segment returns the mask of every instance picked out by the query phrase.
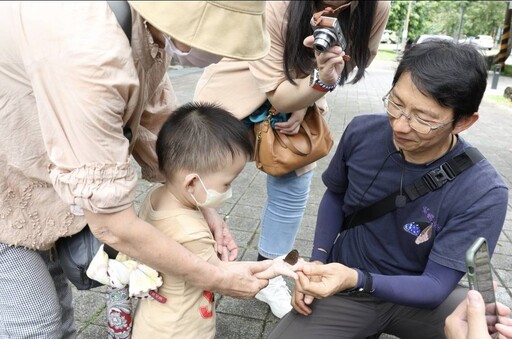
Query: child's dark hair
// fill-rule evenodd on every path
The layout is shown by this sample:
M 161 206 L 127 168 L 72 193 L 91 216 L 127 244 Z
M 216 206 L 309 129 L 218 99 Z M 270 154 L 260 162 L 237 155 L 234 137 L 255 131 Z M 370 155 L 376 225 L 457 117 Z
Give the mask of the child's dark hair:
M 156 150 L 160 171 L 169 179 L 179 170 L 188 170 L 200 173 L 211 173 L 220 170 L 229 158 L 233 159 L 237 155 L 245 155 L 250 158 L 253 152 L 253 146 L 250 141 L 247 129 L 243 123 L 230 113 L 216 104 L 196 102 L 183 105 L 175 110 L 166 121 L 159 132 L 156 144 Z

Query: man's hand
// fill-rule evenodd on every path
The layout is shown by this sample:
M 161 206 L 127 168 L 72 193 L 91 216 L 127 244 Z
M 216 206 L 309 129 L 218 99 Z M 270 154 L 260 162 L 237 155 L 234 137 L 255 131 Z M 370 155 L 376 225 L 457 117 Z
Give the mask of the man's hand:
M 262 289 L 268 285 L 268 280 L 266 279 L 256 278 L 257 274 L 266 270 L 269 269 L 272 264 L 272 260 L 264 260 L 266 261 L 252 262 L 221 262 L 219 267 L 223 272 L 223 279 L 217 288 L 213 288 L 211 291 L 237 298 L 247 299 L 252 298 Z
M 201 212 L 202 212 L 213 234 L 214 238 L 216 242 L 216 250 L 220 259 L 223 261 L 233 261 L 237 259 L 238 253 L 238 247 L 231 234 L 224 220 L 214 208 L 201 208 Z
M 310 307 L 311 303 L 314 301 L 314 297 L 311 295 L 305 294 L 299 291 L 298 292 L 297 285 L 294 289 L 292 296 L 292 305 L 297 312 L 305 316 L 311 314 L 312 310 Z M 309 279 L 309 281 L 317 283 L 321 282 L 321 276 L 315 276 L 305 277 L 304 274 L 303 272 L 296 272 L 300 276 L 304 276 L 299 279 Z M 310 263 L 313 264 L 323 265 L 323 263 L 319 261 L 314 261 Z
M 328 297 L 341 291 L 355 287 L 357 283 L 358 275 L 357 271 L 353 269 L 338 263 L 321 264 L 315 263 L 305 263 L 302 269 L 304 274 L 299 274 L 299 278 L 296 282 L 296 289 L 300 292 L 318 299 Z

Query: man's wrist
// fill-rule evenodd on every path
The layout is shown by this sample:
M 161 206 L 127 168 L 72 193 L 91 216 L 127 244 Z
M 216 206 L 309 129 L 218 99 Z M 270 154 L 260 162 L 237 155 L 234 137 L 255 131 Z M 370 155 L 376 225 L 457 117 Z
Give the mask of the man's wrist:
M 360 270 L 356 268 L 353 269 L 357 272 L 357 280 L 355 285 L 353 289 L 359 289 L 363 287 L 364 283 L 364 273 Z
M 357 272 L 357 278 L 353 288 L 343 291 L 345 292 L 352 295 L 363 293 L 364 294 L 369 294 L 373 293 L 374 289 L 373 288 L 373 278 L 371 274 L 367 271 L 361 270 L 357 268 L 353 268 L 354 271 Z

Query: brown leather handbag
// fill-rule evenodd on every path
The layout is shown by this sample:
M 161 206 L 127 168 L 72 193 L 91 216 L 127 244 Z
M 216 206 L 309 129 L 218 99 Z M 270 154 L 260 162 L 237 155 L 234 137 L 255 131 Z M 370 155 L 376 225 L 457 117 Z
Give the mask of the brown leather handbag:
M 255 160 L 257 168 L 268 174 L 275 176 L 280 176 L 291 172 L 314 162 L 320 159 L 328 154 L 333 145 L 333 139 L 329 128 L 325 120 L 319 110 L 316 104 L 309 107 L 302 122 L 298 133 L 294 135 L 286 135 L 274 130 L 271 126 L 270 120 L 275 109 L 271 106 L 270 113 L 266 119 L 254 125 L 255 141 Z

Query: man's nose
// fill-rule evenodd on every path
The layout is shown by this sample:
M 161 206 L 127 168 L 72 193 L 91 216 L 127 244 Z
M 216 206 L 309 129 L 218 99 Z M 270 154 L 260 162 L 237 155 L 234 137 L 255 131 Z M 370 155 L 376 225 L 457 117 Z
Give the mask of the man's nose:
M 402 114 L 399 118 L 395 118 L 392 122 L 392 126 L 393 130 L 399 132 L 406 133 L 410 132 L 411 128 L 409 124 L 409 118 Z

